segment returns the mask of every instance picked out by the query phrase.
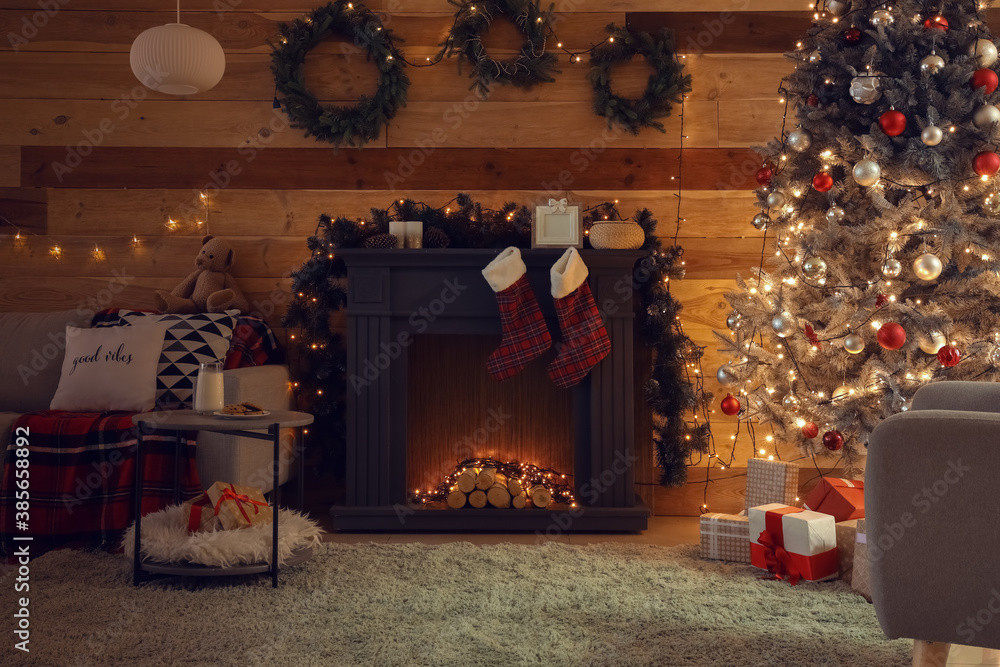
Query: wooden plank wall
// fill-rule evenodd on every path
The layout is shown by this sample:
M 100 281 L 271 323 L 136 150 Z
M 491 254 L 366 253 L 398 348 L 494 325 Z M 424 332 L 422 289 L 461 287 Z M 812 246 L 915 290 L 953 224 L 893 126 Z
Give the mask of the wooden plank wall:
M 147 91 L 131 76 L 128 53 L 131 42 L 144 28 L 175 21 L 171 8 L 159 0 L 1 0 L 0 15 L 0 214 L 21 228 L 23 241 L 0 235 L 0 310 L 31 310 L 107 306 L 149 306 L 152 289 L 173 287 L 190 269 L 204 230 L 232 238 L 238 254 L 234 272 L 255 306 L 276 326 L 285 305 L 290 272 L 308 256 L 305 243 L 320 212 L 358 216 L 406 195 L 439 206 L 462 190 L 493 206 L 509 200 L 531 204 L 555 193 L 586 205 L 618 198 L 625 213 L 646 206 L 658 216 L 664 237 L 674 236 L 680 135 L 678 117 L 667 120 L 667 133 L 646 131 L 635 137 L 608 129 L 592 111 L 586 65 L 562 60 L 557 81 L 528 90 L 497 88 L 487 102 L 477 98 L 453 62 L 407 70 L 412 80 L 408 103 L 378 141 L 361 150 L 333 151 L 289 128 L 281 112 L 272 109 L 273 84 L 266 41 L 280 23 L 313 8 L 300 0 L 187 0 L 182 21 L 215 34 L 227 52 L 227 73 L 216 89 L 186 100 Z M 782 126 L 777 86 L 791 66 L 782 55 L 809 26 L 806 0 L 558 0 L 556 31 L 568 49 L 582 49 L 603 39 L 603 26 L 614 21 L 649 30 L 672 25 L 695 85 L 686 106 L 681 241 L 686 251 L 687 279 L 675 285 L 687 331 L 709 350 L 703 365 L 712 390 L 720 359 L 710 331 L 723 326 L 727 310 L 720 296 L 761 257 L 760 237 L 750 225 L 756 157 L 748 148 L 773 136 Z M 453 7 L 442 0 L 369 0 L 401 39 L 409 59 L 432 57 L 451 24 Z M 308 59 L 313 87 L 331 99 L 351 100 L 373 88 L 373 66 L 329 43 Z M 696 514 L 702 497 L 691 489 L 657 492 L 658 513 Z M 649 71 L 642 62 L 618 68 L 615 88 L 623 95 L 637 95 Z M 486 44 L 499 56 L 519 42 L 515 31 L 500 22 Z M 716 414 L 716 440 L 725 452 L 735 425 Z M 745 460 L 751 450 L 741 444 L 735 460 Z M 58 260 L 48 250 L 56 244 L 64 250 Z

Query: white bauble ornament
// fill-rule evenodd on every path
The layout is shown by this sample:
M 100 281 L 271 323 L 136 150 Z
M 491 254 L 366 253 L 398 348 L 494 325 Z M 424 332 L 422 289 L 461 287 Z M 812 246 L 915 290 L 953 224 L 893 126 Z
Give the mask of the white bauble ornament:
M 858 162 L 854 167 L 853 172 L 853 176 L 856 182 L 862 186 L 871 186 L 878 182 L 881 176 L 881 171 L 879 165 L 872 160 L 865 159 Z
M 717 380 L 721 386 L 729 386 L 736 382 L 738 378 L 732 366 L 728 364 L 725 364 L 718 369 L 717 374 Z
M 998 60 L 998 51 L 996 46 L 991 40 L 985 39 L 978 39 L 971 49 L 972 53 L 976 58 L 980 68 L 989 68 Z
M 820 51 L 817 49 L 811 52 L 808 56 L 808 62 L 812 63 L 816 63 L 822 61 L 822 56 Z
M 800 409 L 801 405 L 800 400 L 793 394 L 788 394 L 783 398 L 782 403 L 783 407 L 788 411 L 797 413 Z
M 852 78 L 849 91 L 851 96 L 856 102 L 867 105 L 876 102 L 882 95 L 880 87 L 880 79 L 875 76 L 861 76 Z
M 931 253 L 926 253 L 919 256 L 913 263 L 913 270 L 917 277 L 922 280 L 929 281 L 934 280 L 939 277 L 943 269 L 942 261 L 935 255 Z
M 851 1 L 833 0 L 829 0 L 826 4 L 826 11 L 832 15 L 838 17 L 844 16 L 850 9 L 851 5 Z
M 924 144 L 928 146 L 935 146 L 941 143 L 944 137 L 944 132 L 938 127 L 933 125 L 929 125 L 921 132 L 921 139 Z
M 847 351 L 852 354 L 857 354 L 863 351 L 865 346 L 863 338 L 857 334 L 849 334 L 844 340 L 844 346 Z
M 834 401 L 849 397 L 850 395 L 850 389 L 843 385 L 836 388 L 833 393 L 832 397 Z
M 812 134 L 807 130 L 803 128 L 798 128 L 789 133 L 786 141 L 789 148 L 797 152 L 803 152 L 809 149 L 812 144 Z
M 730 330 L 735 330 L 737 327 L 742 316 L 737 312 L 734 311 L 728 315 L 726 322 L 727 326 Z
M 928 335 L 918 337 L 918 344 L 921 350 L 928 354 L 936 354 L 947 342 L 945 337 L 941 332 L 935 331 Z
M 894 17 L 891 12 L 884 10 L 877 10 L 872 13 L 870 21 L 872 26 L 877 27 L 891 25 L 894 21 Z
M 784 196 L 781 192 L 771 192 L 767 197 L 766 202 L 769 207 L 773 208 L 778 209 L 784 206 L 786 200 Z
M 787 337 L 795 333 L 797 329 L 795 317 L 789 311 L 783 311 L 773 317 L 771 325 L 776 334 L 780 337 Z
M 984 199 L 983 209 L 989 213 L 995 215 L 1000 215 L 1000 193 L 992 193 Z
M 823 279 L 826 275 L 828 267 L 826 262 L 822 258 L 816 257 L 810 257 L 805 260 L 802 266 L 804 275 L 808 278 L 816 280 Z
M 844 209 L 838 205 L 834 205 L 828 209 L 825 215 L 829 223 L 840 223 L 845 219 L 846 213 Z
M 883 263 L 882 272 L 883 276 L 890 279 L 898 277 L 901 273 L 902 269 L 902 265 L 898 260 L 890 258 Z
M 770 221 L 770 219 L 768 215 L 762 212 L 754 216 L 752 220 L 752 224 L 756 229 L 760 230 L 764 230 L 767 226 Z
M 922 73 L 936 74 L 944 67 L 945 61 L 939 56 L 934 53 L 927 56 L 920 61 L 920 69 Z
M 1000 122 L 1000 109 L 993 105 L 986 104 L 977 108 L 974 113 L 973 120 L 974 125 L 978 128 L 986 128 L 990 127 L 996 123 Z

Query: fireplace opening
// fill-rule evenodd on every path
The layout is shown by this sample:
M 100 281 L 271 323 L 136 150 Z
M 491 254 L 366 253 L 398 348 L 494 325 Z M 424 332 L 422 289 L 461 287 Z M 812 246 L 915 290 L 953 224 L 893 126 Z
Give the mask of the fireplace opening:
M 563 472 L 571 483 L 574 472 L 574 435 L 572 391 L 556 387 L 548 377 L 546 367 L 555 354 L 552 350 L 534 360 L 518 375 L 502 381 L 494 380 L 486 371 L 486 359 L 499 344 L 501 337 L 494 335 L 425 335 L 415 336 L 409 351 L 407 446 L 407 488 L 410 493 L 432 491 L 464 460 L 471 458 L 492 458 L 501 461 L 516 461 Z M 432 503 L 429 507 L 440 508 L 444 503 Z

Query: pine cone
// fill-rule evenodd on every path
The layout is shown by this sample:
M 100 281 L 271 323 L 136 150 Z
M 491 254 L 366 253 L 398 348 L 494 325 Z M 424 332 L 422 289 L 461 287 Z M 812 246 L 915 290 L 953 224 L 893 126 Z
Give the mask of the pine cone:
M 397 237 L 394 235 L 386 233 L 374 235 L 365 240 L 364 245 L 366 248 L 379 249 L 389 249 L 397 247 Z
M 423 245 L 427 248 L 447 248 L 450 244 L 450 239 L 444 231 L 438 228 L 428 228 L 424 234 Z

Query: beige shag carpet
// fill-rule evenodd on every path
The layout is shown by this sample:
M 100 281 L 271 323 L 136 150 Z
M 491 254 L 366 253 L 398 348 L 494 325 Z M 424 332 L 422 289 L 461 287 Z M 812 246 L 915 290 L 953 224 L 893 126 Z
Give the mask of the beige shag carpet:
M 14 656 L 9 643 L 3 652 L 19 665 L 114 665 L 310 666 L 429 665 L 438 666 L 599 665 L 718 666 L 908 665 L 910 641 L 884 639 L 871 606 L 841 582 L 789 584 L 762 580 L 755 568 L 700 560 L 695 546 L 667 548 L 638 544 L 478 546 L 458 543 L 439 545 L 323 544 L 310 561 L 283 571 L 277 591 L 266 577 L 163 579 L 135 589 L 131 584 L 131 562 L 119 554 L 55 551 L 31 562 L 31 653 Z M 4 585 L 7 611 L 13 609 L 13 586 Z

